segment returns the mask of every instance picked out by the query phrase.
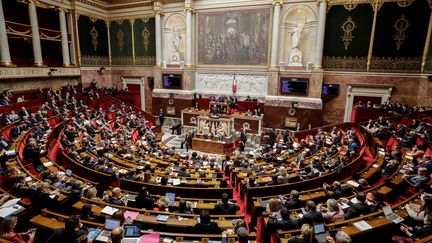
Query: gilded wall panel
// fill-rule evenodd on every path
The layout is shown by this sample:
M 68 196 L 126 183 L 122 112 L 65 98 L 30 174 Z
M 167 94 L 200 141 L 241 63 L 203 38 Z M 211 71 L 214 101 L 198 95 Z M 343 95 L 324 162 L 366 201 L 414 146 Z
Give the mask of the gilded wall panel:
M 107 27 L 104 20 L 98 19 L 92 17 L 81 15 L 78 19 L 78 30 L 81 59 L 81 65 L 86 66 L 96 66 L 107 65 L 109 64 L 108 45 Z
M 369 47 L 369 42 L 371 35 L 373 16 L 373 11 L 370 4 L 359 4 L 354 7 L 348 8 L 342 5 L 338 6 L 332 6 L 327 14 L 326 29 L 323 58 L 323 67 L 329 70 L 366 71 L 367 58 Z

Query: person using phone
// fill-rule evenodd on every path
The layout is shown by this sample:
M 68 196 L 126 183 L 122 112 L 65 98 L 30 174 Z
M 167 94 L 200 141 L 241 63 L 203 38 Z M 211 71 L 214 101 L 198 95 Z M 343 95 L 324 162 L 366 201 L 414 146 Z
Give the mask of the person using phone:
M 36 229 L 34 228 L 30 229 L 27 231 L 18 233 L 14 232 L 14 228 L 16 227 L 17 223 L 17 217 L 13 216 L 4 219 L 0 225 L 0 237 L 4 239 L 12 242 L 21 243 L 32 243 L 34 240 Z

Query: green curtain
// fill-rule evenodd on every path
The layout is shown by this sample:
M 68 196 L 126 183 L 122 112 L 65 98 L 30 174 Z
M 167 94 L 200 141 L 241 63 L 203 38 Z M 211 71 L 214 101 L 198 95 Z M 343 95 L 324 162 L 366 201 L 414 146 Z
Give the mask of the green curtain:
M 155 58 L 156 54 L 156 50 L 155 27 L 155 18 L 144 18 L 140 19 L 135 19 L 134 26 L 134 31 L 135 53 L 135 57 L 136 65 L 154 65 L 156 62 Z
M 130 21 L 125 19 L 126 20 L 118 20 L 110 22 L 110 39 L 111 49 L 112 65 L 133 65 L 132 46 L 132 26 Z
M 80 15 L 78 21 L 78 25 L 79 43 L 81 55 L 81 64 L 84 66 L 94 66 L 107 65 L 109 64 L 108 49 L 108 43 L 107 28 L 104 20 L 97 19 L 92 17 Z

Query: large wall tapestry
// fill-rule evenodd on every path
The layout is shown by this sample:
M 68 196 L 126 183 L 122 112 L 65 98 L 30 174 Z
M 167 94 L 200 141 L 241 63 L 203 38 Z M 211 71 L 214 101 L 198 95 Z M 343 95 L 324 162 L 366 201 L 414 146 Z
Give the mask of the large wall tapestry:
M 367 64 L 367 58 L 372 27 L 373 13 L 372 6 L 369 4 L 359 4 L 354 9 L 343 6 L 332 6 L 327 15 L 324 49 L 323 67 L 328 70 L 364 71 L 366 70 Z
M 141 19 L 135 19 L 134 24 L 134 33 L 135 55 L 135 59 L 136 65 L 153 65 L 156 63 L 155 54 L 156 56 L 155 45 L 156 44 L 155 37 L 155 18 L 143 18 Z
M 98 66 L 109 65 L 108 44 L 107 27 L 105 21 L 95 18 L 81 15 L 78 19 L 78 24 L 79 44 L 81 55 L 81 66 Z
M 132 26 L 130 20 L 124 19 L 126 20 L 116 20 L 110 22 L 110 39 L 111 49 L 112 65 L 133 65 L 132 46 Z
M 389 3 L 384 3 L 378 14 L 371 70 L 387 72 L 387 71 L 404 72 L 420 72 L 421 66 L 421 61 L 424 48 L 429 19 L 431 11 L 426 0 L 419 0 L 403 5 L 397 2 Z
M 257 9 L 255 10 L 241 10 L 217 12 L 205 13 L 198 13 L 198 63 L 208 65 L 267 65 L 268 55 L 269 27 L 269 19 L 270 9 Z

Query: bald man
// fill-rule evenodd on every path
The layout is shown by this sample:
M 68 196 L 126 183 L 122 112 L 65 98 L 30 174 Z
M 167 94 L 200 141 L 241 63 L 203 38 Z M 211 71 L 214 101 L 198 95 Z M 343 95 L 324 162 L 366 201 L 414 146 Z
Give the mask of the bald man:
M 118 227 L 113 229 L 110 235 L 110 239 L 109 242 L 112 243 L 121 243 L 121 242 L 123 238 L 123 227 Z

